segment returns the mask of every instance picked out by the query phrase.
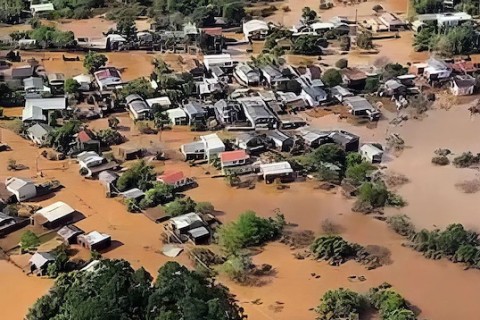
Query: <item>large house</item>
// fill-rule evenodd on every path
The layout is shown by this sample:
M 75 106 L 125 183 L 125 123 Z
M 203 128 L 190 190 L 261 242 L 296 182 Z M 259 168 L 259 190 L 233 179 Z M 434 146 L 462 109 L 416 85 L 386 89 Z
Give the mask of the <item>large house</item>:
M 185 144 L 181 146 L 181 151 L 185 158 L 185 160 L 193 160 L 197 159 L 205 160 L 209 160 L 220 153 L 225 151 L 225 146 L 222 140 L 215 134 L 208 134 L 210 135 L 200 136 L 200 140 L 191 143 Z
M 115 89 L 123 84 L 122 78 L 119 70 L 113 67 L 105 67 L 95 72 L 94 75 L 95 81 L 100 90 L 102 91 Z
M 243 108 L 246 117 L 250 124 L 252 129 L 265 129 L 263 130 L 276 129 L 278 126 L 278 120 L 276 116 L 267 106 L 262 98 L 258 97 L 246 97 L 237 99 Z

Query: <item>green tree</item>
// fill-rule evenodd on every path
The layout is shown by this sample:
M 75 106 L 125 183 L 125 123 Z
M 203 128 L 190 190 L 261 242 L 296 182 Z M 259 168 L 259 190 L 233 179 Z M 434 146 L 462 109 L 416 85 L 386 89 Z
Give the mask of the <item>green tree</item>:
M 92 73 L 96 71 L 102 67 L 105 66 L 108 59 L 104 54 L 97 53 L 92 51 L 89 51 L 85 56 L 83 64 L 84 68 L 89 72 Z
M 351 152 L 346 155 L 346 164 L 347 168 L 360 164 L 364 161 L 360 153 L 356 152 Z
M 209 213 L 213 213 L 214 211 L 215 210 L 213 205 L 209 202 L 199 202 L 196 204 L 195 211 L 195 212 L 205 214 Z
M 69 94 L 77 94 L 80 92 L 79 90 L 81 86 L 75 79 L 70 78 L 65 80 L 64 87 L 65 92 Z
M 169 216 L 174 217 L 185 214 L 193 212 L 195 212 L 195 208 L 196 204 L 191 198 L 187 197 L 187 198 L 180 199 L 176 199 L 176 200 L 167 204 L 165 208 L 165 211 Z
M 313 152 L 312 156 L 315 162 L 319 164 L 322 163 L 328 163 L 336 165 L 342 168 L 345 166 L 346 156 L 345 151 L 341 147 L 336 144 L 331 143 L 327 143 L 322 145 Z
M 292 50 L 294 54 L 311 55 L 318 55 L 322 53 L 322 50 L 319 44 L 319 42 L 320 38 L 318 36 L 308 35 L 302 35 L 295 39 L 293 45 Z
M 315 309 L 318 315 L 320 320 L 347 319 L 358 319 L 360 315 L 365 309 L 365 303 L 359 294 L 348 289 L 329 290 L 322 296 L 321 304 Z
M 340 69 L 344 69 L 348 67 L 348 60 L 343 58 L 341 59 L 339 59 L 335 64 L 336 67 Z
M 108 118 L 108 124 L 109 128 L 113 129 L 117 129 L 120 122 L 118 118 L 113 115 L 110 115 Z
M 371 49 L 373 48 L 372 35 L 370 32 L 362 32 L 364 33 L 359 33 L 357 36 L 357 46 L 362 49 Z
M 408 217 L 409 216 L 398 214 L 400 215 L 396 215 L 389 217 L 388 217 L 386 221 L 390 228 L 400 235 L 409 237 L 415 234 L 415 228 L 413 224 Z
M 154 95 L 155 91 L 152 87 L 149 81 L 145 78 L 138 78 L 134 80 L 129 82 L 124 86 L 121 88 L 120 93 L 122 97 L 126 97 L 131 94 L 137 94 L 144 98 L 145 99 L 152 98 Z
M 109 128 L 105 129 L 102 129 L 95 133 L 96 137 L 102 146 L 107 147 L 120 144 L 124 141 L 124 137 L 116 130 Z
M 277 217 L 265 219 L 257 216 L 255 212 L 251 211 L 247 211 L 242 213 L 237 220 L 224 225 L 218 230 L 218 241 L 227 254 L 234 254 L 243 248 L 260 245 L 266 242 L 274 239 L 279 236 L 285 225 L 285 221 L 283 215 L 278 215 Z
M 162 183 L 156 183 L 153 187 L 145 192 L 145 196 L 140 202 L 140 208 L 144 209 L 162 204 L 173 198 L 173 187 L 169 185 Z
M 342 83 L 343 82 L 342 77 L 342 76 L 339 70 L 331 68 L 331 69 L 326 70 L 322 76 L 322 80 L 327 86 L 332 87 L 336 86 Z
M 384 184 L 367 182 L 362 184 L 362 185 L 359 189 L 358 201 L 369 205 L 373 208 L 377 208 L 384 207 L 387 203 L 389 197 L 389 193 Z
M 417 0 L 413 2 L 415 10 L 418 14 L 435 13 L 442 12 L 443 10 L 443 0 Z
M 230 279 L 240 283 L 246 283 L 249 278 L 249 274 L 251 269 L 253 265 L 252 260 L 250 256 L 246 254 L 239 253 L 231 256 L 225 261 L 221 267 L 221 271 L 227 275 Z
M 142 159 L 138 161 L 122 174 L 117 181 L 116 186 L 119 191 L 125 191 L 134 188 L 138 188 L 145 191 L 151 188 L 156 177 L 153 167 L 149 165 Z
M 363 163 L 353 165 L 348 167 L 346 171 L 346 177 L 355 185 L 360 185 L 367 180 L 367 174 L 375 169 L 375 167 L 369 163 L 367 162 L 361 162 Z
M 28 251 L 36 248 L 40 244 L 40 240 L 36 234 L 29 230 L 26 230 L 22 235 L 20 241 L 20 246 L 22 250 Z
M 335 265 L 339 265 L 345 262 L 350 259 L 354 258 L 358 251 L 361 247 L 357 245 L 353 245 L 344 240 L 341 236 L 333 235 L 327 235 L 319 237 L 311 244 L 310 249 L 314 255 L 315 259 L 320 259 L 328 261 Z
M 408 73 L 408 68 L 402 66 L 401 64 L 397 63 L 389 63 L 383 68 L 382 77 L 383 80 L 387 80 L 391 79 L 396 78 L 399 76 L 404 75 Z
M 306 23 L 310 23 L 316 20 L 317 18 L 317 13 L 309 7 L 304 7 L 302 10 L 302 18 Z
M 133 40 L 136 36 L 137 30 L 136 26 L 135 21 L 132 16 L 128 16 L 124 17 L 121 17 L 118 21 L 116 27 L 117 32 L 128 40 Z

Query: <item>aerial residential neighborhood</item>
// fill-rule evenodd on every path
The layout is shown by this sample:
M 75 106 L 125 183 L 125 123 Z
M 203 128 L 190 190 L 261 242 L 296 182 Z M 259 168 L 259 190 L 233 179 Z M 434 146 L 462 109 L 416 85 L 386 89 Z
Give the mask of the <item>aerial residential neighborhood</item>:
M 390 0 L 180 1 L 152 0 L 123 2 L 98 0 L 29 2 L 0 0 L 3 10 L 0 14 L 0 278 L 2 319 L 187 319 L 204 320 L 463 319 L 477 319 L 480 311 L 476 298 L 480 292 L 479 148 L 480 84 L 480 2 L 476 0 Z

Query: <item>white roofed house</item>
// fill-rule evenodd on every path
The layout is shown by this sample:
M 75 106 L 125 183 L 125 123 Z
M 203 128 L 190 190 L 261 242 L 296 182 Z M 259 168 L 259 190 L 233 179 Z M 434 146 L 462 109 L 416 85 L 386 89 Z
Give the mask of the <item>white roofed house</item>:
M 361 154 L 363 158 L 372 163 L 381 163 L 382 161 L 384 151 L 383 150 L 381 146 L 382 145 L 370 143 L 365 143 L 367 144 L 363 144 L 360 148 L 360 154 Z
M 12 177 L 6 179 L 5 183 L 6 189 L 10 192 L 14 194 L 18 202 L 26 201 L 27 200 L 33 198 L 37 195 L 35 183 L 29 179 Z
M 284 161 L 282 162 L 271 163 L 265 164 L 260 164 L 260 174 L 264 179 L 267 184 L 272 183 L 275 179 L 279 178 L 283 181 L 288 180 L 293 180 L 293 170 L 289 162 Z
M 49 133 L 53 131 L 53 128 L 45 124 L 39 123 L 37 123 L 27 129 L 27 136 L 37 145 L 42 146 L 48 142 L 48 139 Z
M 34 273 L 38 275 L 45 275 L 47 272 L 47 268 L 49 264 L 54 263 L 55 259 L 55 258 L 52 253 L 42 252 L 35 252 L 32 256 L 29 261 L 30 269 L 30 273 Z
M 65 110 L 67 107 L 67 102 L 65 97 L 58 98 L 26 98 L 25 102 L 25 106 L 22 112 L 22 121 L 27 122 L 27 121 L 34 122 L 38 121 L 43 122 L 47 122 L 48 111 L 61 110 Z
M 181 108 L 173 108 L 175 109 L 170 109 L 166 111 L 168 117 L 170 121 L 173 125 L 187 125 L 188 123 L 188 118 L 186 112 Z
M 154 105 L 160 105 L 162 109 L 162 110 L 166 110 L 170 108 L 172 105 L 172 103 L 169 97 L 165 96 L 163 97 L 159 97 L 148 99 L 146 99 L 147 104 L 153 109 Z
M 268 34 L 269 28 L 268 23 L 262 20 L 249 20 L 251 21 L 244 22 L 243 25 L 243 32 L 246 40 L 264 40 Z
M 25 92 L 25 97 L 28 98 L 41 98 L 43 93 L 50 93 L 51 91 L 49 87 L 45 86 L 42 78 L 40 77 L 31 77 L 23 79 L 23 84 Z
M 32 15 L 35 16 L 42 13 L 50 12 L 55 10 L 55 9 L 52 3 L 48 2 L 47 3 L 33 4 L 30 5 L 30 10 Z
M 101 233 L 97 231 L 92 231 L 91 233 L 78 235 L 77 240 L 78 244 L 85 248 L 86 248 L 92 251 L 98 251 L 103 250 L 111 246 L 111 236 L 107 234 Z
M 75 210 L 64 202 L 59 201 L 52 204 L 39 210 L 33 214 L 30 218 L 32 225 L 39 225 L 47 229 L 54 229 L 66 225 L 73 220 L 73 216 L 75 212 Z
M 204 58 L 204 62 L 205 68 L 209 71 L 211 71 L 212 67 L 216 66 L 220 68 L 225 71 L 232 70 L 234 66 L 234 62 L 230 54 L 219 54 L 217 55 L 205 55 Z
M 476 80 L 473 76 L 466 74 L 464 75 L 458 75 L 452 78 L 450 90 L 453 95 L 458 96 L 472 95 L 474 92 L 476 81 Z
M 90 75 L 82 74 L 78 75 L 73 77 L 73 78 L 76 82 L 80 84 L 79 90 L 84 91 L 90 91 L 91 87 L 92 80 Z
M 185 160 L 209 160 L 220 153 L 225 151 L 225 146 L 221 139 L 215 134 L 208 134 L 210 135 L 200 136 L 200 140 L 191 143 L 183 144 L 181 147 L 181 151 L 185 158 Z

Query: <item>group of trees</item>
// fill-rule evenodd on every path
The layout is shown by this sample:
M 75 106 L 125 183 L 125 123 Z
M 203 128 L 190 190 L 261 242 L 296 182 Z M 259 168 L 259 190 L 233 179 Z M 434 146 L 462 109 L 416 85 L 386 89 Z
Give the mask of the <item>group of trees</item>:
M 336 290 L 330 290 L 325 293 L 321 299 L 321 303 L 316 309 L 319 320 L 344 319 L 358 319 L 368 311 L 373 309 L 378 312 L 382 320 L 413 320 L 417 319 L 415 314 L 410 308 L 407 302 L 402 296 L 392 289 L 391 285 L 385 283 L 376 288 L 371 288 L 367 294 L 363 295 L 350 290 L 341 288 Z
M 448 57 L 459 54 L 466 54 L 478 51 L 480 47 L 480 39 L 474 28 L 471 24 L 464 24 L 461 26 L 442 28 L 432 25 L 426 26 L 415 36 L 414 43 L 414 47 L 416 51 L 436 51 L 443 55 Z
M 92 51 L 89 51 L 85 56 L 84 58 L 83 65 L 86 70 L 91 73 L 93 73 L 102 67 L 106 65 L 108 58 L 103 54 Z
M 3 10 L 0 10 L 0 23 L 15 24 L 20 23 L 21 19 L 22 10 L 26 9 L 25 8 L 25 3 L 21 0 L 0 0 L 0 6 Z
M 62 49 L 75 47 L 76 43 L 74 33 L 70 31 L 62 31 L 52 26 L 46 26 L 39 23 L 31 30 L 14 32 L 9 36 L 15 40 L 24 39 L 31 39 L 36 40 L 38 46 L 45 48 L 62 48 Z
M 226 288 L 217 284 L 213 281 L 187 269 L 175 262 L 168 262 L 159 269 L 156 279 L 152 286 L 152 276 L 143 268 L 135 270 L 125 260 L 102 260 L 94 272 L 74 272 L 60 275 L 47 295 L 40 298 L 30 309 L 27 315 L 27 320 L 72 319 L 80 320 L 99 319 L 136 319 L 140 320 L 155 319 L 168 320 L 172 319 L 201 320 L 243 320 L 243 310 L 237 306 Z
M 105 0 L 53 0 L 52 2 L 56 10 L 53 12 L 49 13 L 49 18 L 62 18 L 85 19 L 92 17 L 92 9 L 95 8 L 105 7 Z
M 153 184 L 156 178 L 156 175 L 151 165 L 149 165 L 142 159 L 133 164 L 132 166 L 121 175 L 117 181 L 116 186 L 119 191 L 125 191 L 133 188 L 137 188 L 141 190 L 145 191 L 153 187 Z
M 203 0 L 199 1 L 195 0 L 180 0 L 176 1 L 166 0 L 153 0 L 150 16 L 158 17 L 168 17 L 174 15 L 179 15 L 179 18 L 184 17 L 195 23 L 200 27 L 204 27 L 213 26 L 215 23 L 215 17 L 222 17 L 226 20 L 227 24 L 234 25 L 239 25 L 241 21 L 246 15 L 244 8 L 244 4 L 241 2 L 230 0 Z

